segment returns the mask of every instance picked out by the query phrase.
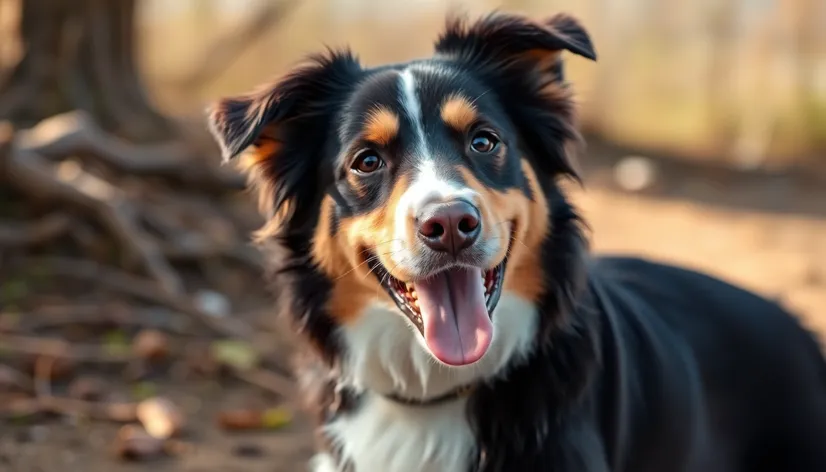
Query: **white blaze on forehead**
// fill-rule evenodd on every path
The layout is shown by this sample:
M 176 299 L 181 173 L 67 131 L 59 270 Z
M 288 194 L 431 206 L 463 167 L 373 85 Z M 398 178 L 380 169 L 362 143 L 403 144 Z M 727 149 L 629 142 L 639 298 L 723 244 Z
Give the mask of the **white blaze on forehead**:
M 397 212 L 403 211 L 405 215 L 397 214 L 397 223 L 406 215 L 415 214 L 421 207 L 430 202 L 463 197 L 473 202 L 477 193 L 444 175 L 440 173 L 430 149 L 424 129 L 422 108 L 417 91 L 417 80 L 411 69 L 407 68 L 400 73 L 400 101 L 413 127 L 416 139 L 412 157 L 415 161 L 415 172 L 412 179 L 411 185 L 400 200 Z
M 416 144 L 415 149 L 422 159 L 431 157 L 428 148 L 423 125 L 421 104 L 416 89 L 417 86 L 415 77 L 409 68 L 403 71 L 400 75 L 400 87 L 401 93 L 399 98 L 404 109 L 413 126 L 416 137 Z
M 414 224 L 413 217 L 428 203 L 462 198 L 475 203 L 478 197 L 476 192 L 440 172 L 428 145 L 423 119 L 422 107 L 417 92 L 417 80 L 410 68 L 400 72 L 400 94 L 399 99 L 406 114 L 412 125 L 415 135 L 415 144 L 412 149 L 412 157 L 415 162 L 415 169 L 410 186 L 399 200 L 395 213 L 395 232 L 391 258 L 398 264 L 409 264 L 413 262 L 405 240 L 405 235 L 411 234 L 407 225 Z

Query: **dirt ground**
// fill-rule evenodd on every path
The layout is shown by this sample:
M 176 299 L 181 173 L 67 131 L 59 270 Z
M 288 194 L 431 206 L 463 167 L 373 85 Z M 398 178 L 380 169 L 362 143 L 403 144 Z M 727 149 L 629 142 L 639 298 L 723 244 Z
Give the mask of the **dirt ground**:
M 591 227 L 594 249 L 598 252 L 633 253 L 692 266 L 725 278 L 782 301 L 801 315 L 806 323 L 826 334 L 826 185 L 791 176 L 740 176 L 719 171 L 688 168 L 674 164 L 662 167 L 654 188 L 633 195 L 614 188 L 612 166 L 621 155 L 609 148 L 591 147 L 585 160 L 586 188 L 571 190 Z M 144 463 L 125 463 L 114 458 L 110 447 L 118 425 L 61 418 L 35 423 L 0 423 L 0 471 L 40 472 L 75 471 L 101 472 L 152 471 L 231 472 L 258 472 L 301 471 L 312 450 L 308 424 L 301 416 L 285 428 L 268 433 L 242 434 L 221 432 L 214 424 L 217 410 L 227 405 L 270 404 L 276 400 L 250 386 L 230 381 L 200 380 L 158 381 L 156 389 L 172 398 L 188 412 L 189 422 L 185 438 L 190 448 L 175 457 Z M 257 291 L 256 303 L 264 304 Z

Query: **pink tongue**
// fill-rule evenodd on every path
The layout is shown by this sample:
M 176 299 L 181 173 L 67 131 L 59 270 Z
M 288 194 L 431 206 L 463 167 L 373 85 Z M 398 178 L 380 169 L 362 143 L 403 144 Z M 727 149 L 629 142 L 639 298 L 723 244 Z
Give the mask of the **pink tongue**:
M 493 329 L 486 307 L 482 274 L 480 270 L 460 269 L 451 269 L 426 280 L 414 283 L 418 298 L 419 307 L 424 327 L 424 339 L 432 354 L 443 363 L 456 366 L 472 364 L 480 359 L 489 348 Z

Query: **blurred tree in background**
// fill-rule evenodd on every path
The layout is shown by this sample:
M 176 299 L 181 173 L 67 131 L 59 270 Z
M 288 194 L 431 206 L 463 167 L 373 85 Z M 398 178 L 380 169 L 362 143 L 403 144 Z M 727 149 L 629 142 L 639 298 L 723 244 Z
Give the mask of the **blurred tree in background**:
M 5 72 L 0 90 L 0 119 L 8 120 L 19 127 L 29 127 L 47 118 L 70 111 L 82 110 L 108 131 L 127 138 L 142 141 L 157 141 L 174 137 L 173 125 L 148 101 L 136 64 L 136 0 L 25 0 L 19 12 L 19 26 L 16 30 L 21 51 L 11 64 L 2 64 Z
M 220 166 L 216 150 L 204 137 L 203 123 L 197 122 L 199 134 L 158 110 L 148 97 L 138 65 L 138 0 L 0 0 L 0 66 L 0 267 L 29 254 L 19 249 L 74 255 L 141 273 L 171 298 L 186 294 L 184 277 L 173 263 L 199 261 L 205 258 L 227 258 L 258 270 L 258 260 L 246 246 L 248 227 L 237 221 L 237 213 L 221 207 L 228 197 L 244 187 L 244 180 L 235 171 Z M 185 85 L 192 87 L 221 71 L 256 34 L 273 26 L 285 13 L 284 2 L 268 2 L 242 30 L 212 46 L 199 67 L 192 71 Z M 0 269 L 0 286 L 6 273 Z

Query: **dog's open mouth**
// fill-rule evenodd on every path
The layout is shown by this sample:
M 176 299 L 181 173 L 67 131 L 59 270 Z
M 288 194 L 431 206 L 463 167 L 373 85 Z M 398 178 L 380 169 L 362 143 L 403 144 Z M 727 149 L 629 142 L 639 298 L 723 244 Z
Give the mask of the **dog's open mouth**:
M 401 310 L 419 330 L 432 354 L 445 364 L 458 366 L 471 364 L 479 360 L 486 352 L 491 342 L 493 330 L 491 317 L 501 294 L 507 260 L 488 270 L 465 267 L 452 267 L 417 281 L 405 282 L 395 278 L 378 262 L 373 262 L 372 270 Z

